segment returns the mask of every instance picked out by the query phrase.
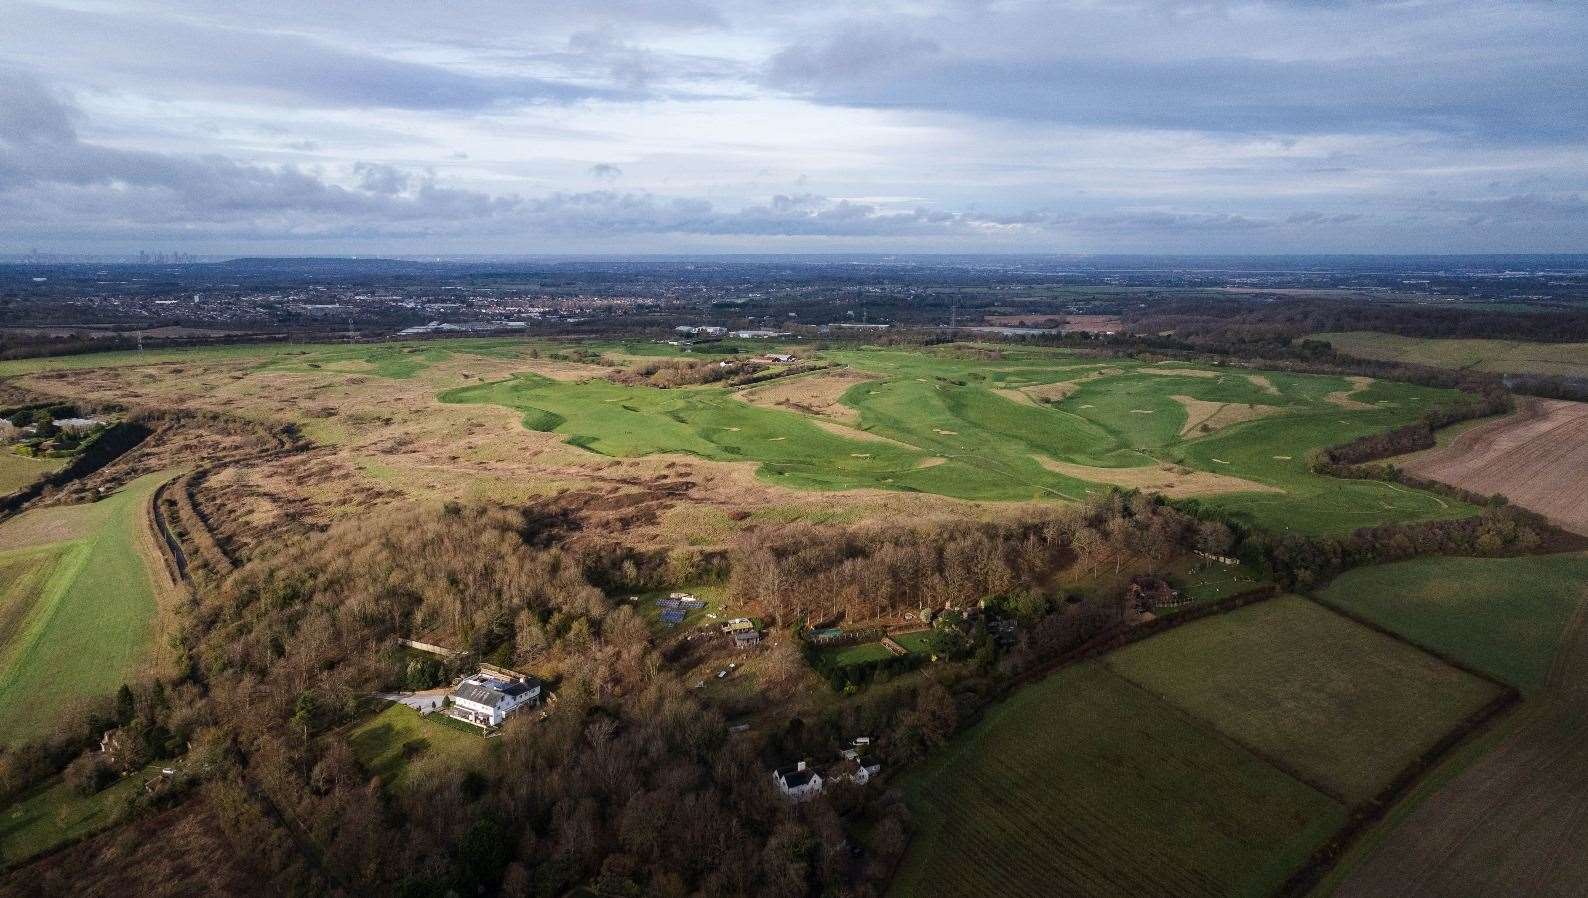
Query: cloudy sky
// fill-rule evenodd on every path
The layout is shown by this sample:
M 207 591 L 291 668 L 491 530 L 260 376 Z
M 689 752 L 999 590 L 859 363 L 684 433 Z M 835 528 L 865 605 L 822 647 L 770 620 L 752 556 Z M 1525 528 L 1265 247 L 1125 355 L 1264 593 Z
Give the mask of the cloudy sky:
M 0 1 L 0 252 L 174 250 L 204 253 L 483 253 L 736 251 L 1363 252 L 1588 251 L 1588 3 L 1579 0 L 956 0 L 813 2 L 742 0 L 272 0 L 268 3 L 185 0 Z

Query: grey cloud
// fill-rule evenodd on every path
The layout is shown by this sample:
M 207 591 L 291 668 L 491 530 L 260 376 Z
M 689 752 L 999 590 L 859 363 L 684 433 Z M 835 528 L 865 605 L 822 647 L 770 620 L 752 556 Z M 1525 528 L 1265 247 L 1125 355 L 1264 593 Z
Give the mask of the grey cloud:
M 188 90 L 208 91 L 236 99 L 240 90 L 328 107 L 377 107 L 419 110 L 480 110 L 507 105 L 629 99 L 637 98 L 630 90 L 527 75 L 485 74 L 357 52 L 304 36 L 208 26 L 170 18 L 93 14 L 19 4 L 9 18 L 17 33 L 70 33 L 68 51 L 86 68 L 112 66 L 121 80 L 132 74 L 145 81 L 179 85 Z
M 619 166 L 605 162 L 592 165 L 589 170 L 589 174 L 593 177 L 599 180 L 611 181 L 620 178 L 624 172 Z

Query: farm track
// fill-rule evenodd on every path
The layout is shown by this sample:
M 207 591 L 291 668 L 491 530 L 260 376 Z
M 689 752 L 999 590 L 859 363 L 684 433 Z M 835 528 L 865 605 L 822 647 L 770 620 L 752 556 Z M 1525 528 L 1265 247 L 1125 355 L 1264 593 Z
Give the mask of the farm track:
M 1540 513 L 1579 534 L 1588 535 L 1588 403 L 1533 399 L 1521 402 L 1518 412 L 1486 423 L 1460 434 L 1447 446 L 1418 453 L 1402 465 L 1409 472 L 1483 494 L 1501 493 L 1518 505 Z
M 1546 688 L 1519 711 L 1509 734 L 1499 745 L 1414 810 L 1333 894 L 1339 898 L 1397 895 L 1401 898 L 1479 896 L 1588 896 L 1588 841 L 1583 832 L 1588 823 L 1588 595 L 1585 591 L 1551 669 Z

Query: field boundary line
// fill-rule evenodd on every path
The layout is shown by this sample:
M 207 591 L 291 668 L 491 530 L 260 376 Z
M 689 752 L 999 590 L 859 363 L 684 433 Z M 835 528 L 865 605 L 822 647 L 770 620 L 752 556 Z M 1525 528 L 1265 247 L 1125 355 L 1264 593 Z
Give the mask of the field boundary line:
M 1456 749 L 1468 743 L 1521 703 L 1521 694 L 1513 687 L 1507 686 L 1499 695 L 1459 722 L 1436 743 L 1405 766 L 1387 786 L 1371 799 L 1357 806 L 1348 807 L 1347 823 L 1311 856 L 1275 893 L 1275 898 L 1304 898 L 1312 892 L 1361 839 L 1411 793 L 1425 775 L 1439 767 Z
M 1451 667 L 1483 680 L 1504 690 L 1519 691 L 1516 687 L 1486 672 L 1473 667 L 1441 650 L 1418 642 L 1392 630 L 1379 623 L 1368 618 L 1353 610 L 1345 608 L 1315 595 L 1299 594 L 1307 600 L 1335 614 L 1433 657 Z
M 1212 734 L 1337 803 L 1349 813 L 1353 807 L 1353 803 L 1332 788 L 1315 781 L 1312 777 L 1228 732 L 1213 722 L 1194 713 L 1111 666 L 1105 660 L 1100 663 L 1109 673 L 1150 697 L 1189 724 Z

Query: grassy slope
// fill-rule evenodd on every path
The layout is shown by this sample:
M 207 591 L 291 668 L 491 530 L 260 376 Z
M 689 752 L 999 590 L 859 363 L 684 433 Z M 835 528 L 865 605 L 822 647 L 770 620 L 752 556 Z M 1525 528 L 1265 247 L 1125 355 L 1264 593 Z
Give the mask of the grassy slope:
M 8 494 L 28 485 L 44 475 L 58 470 L 66 464 L 67 459 L 33 458 L 25 457 L 0 447 L 0 495 Z
M 98 793 L 84 797 L 58 777 L 0 811 L 0 856 L 7 862 L 13 862 L 46 850 L 60 843 L 106 828 L 115 822 L 125 802 L 141 789 L 145 780 L 158 773 L 159 765 L 155 765 L 124 777 Z
M 1505 340 L 1417 338 L 1370 332 L 1338 332 L 1313 335 L 1313 339 L 1328 340 L 1337 350 L 1361 357 L 1414 363 L 1438 367 L 1470 369 L 1494 372 L 1510 372 L 1588 376 L 1588 344 L 1552 344 Z
M 138 531 L 143 525 L 143 505 L 167 474 L 150 474 L 94 505 L 97 519 L 80 537 L 42 552 L 38 547 L 0 551 L 0 564 L 26 557 L 30 565 L 48 565 L 48 575 L 16 622 L 0 651 L 0 741 L 13 742 L 47 732 L 64 704 L 79 696 L 110 693 L 134 676 L 147 659 L 157 614 L 156 596 L 139 545 Z M 75 509 L 38 509 L 0 525 L 0 536 L 8 529 L 32 527 L 39 523 L 25 518 L 58 514 L 81 515 Z
M 1426 558 L 1354 570 L 1334 580 L 1319 596 L 1325 601 L 1351 610 L 1415 642 L 1426 645 L 1531 693 L 1541 687 L 1569 618 L 1588 585 L 1588 553 L 1514 558 Z
M 989 711 L 984 720 L 946 746 L 903 784 L 919 829 L 890 894 L 896 897 L 1029 896 L 1060 894 L 1083 896 L 1255 896 L 1267 894 L 1345 819 L 1342 807 L 1100 666 L 1086 665 L 1069 669 L 1022 690 Z
M 1290 768 L 1353 804 L 1368 799 L 1385 787 L 1408 762 L 1450 730 L 1455 723 L 1497 695 L 1497 687 L 1297 596 L 1280 598 L 1185 626 L 1112 654 L 1107 663 L 1112 670 Z
M 381 712 L 351 731 L 349 741 L 358 759 L 390 787 L 397 788 L 443 769 L 475 765 L 484 758 L 491 744 L 485 738 L 420 716 L 417 711 L 393 702 Z

